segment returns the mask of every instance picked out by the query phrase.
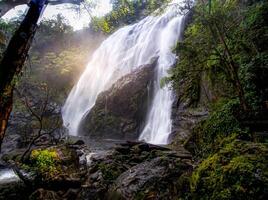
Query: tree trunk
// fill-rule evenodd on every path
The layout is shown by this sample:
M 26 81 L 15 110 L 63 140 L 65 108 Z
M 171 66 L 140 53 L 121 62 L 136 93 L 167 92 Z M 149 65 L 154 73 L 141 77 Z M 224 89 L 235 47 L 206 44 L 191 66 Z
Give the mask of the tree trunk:
M 246 101 L 244 89 L 239 78 L 238 71 L 238 67 L 236 63 L 234 61 L 231 53 L 227 44 L 225 40 L 225 31 L 223 34 L 221 31 L 217 23 L 217 22 L 212 23 L 206 22 L 205 24 L 209 27 L 210 31 L 213 36 L 213 38 L 219 38 L 219 39 L 223 46 L 227 54 L 227 58 L 225 59 L 224 60 L 227 66 L 227 70 L 229 74 L 231 77 L 231 82 L 239 99 L 241 107 L 244 109 L 242 110 L 248 110 L 249 108 L 247 101 Z M 208 0 L 209 10 L 209 14 L 211 14 L 211 9 L 212 1 L 210 0 Z M 207 5 L 207 1 L 206 0 L 202 0 L 203 5 Z M 215 27 L 216 30 L 214 31 L 213 27 Z M 215 44 L 217 44 L 217 41 L 215 41 Z M 205 19 L 205 18 L 203 15 L 202 17 Z
M 0 128 L 0 147 L 5 134 L 5 133 L 9 116 L 12 109 L 12 103 L 14 84 L 14 77 L 20 74 L 23 66 L 27 57 L 28 53 L 30 47 L 35 33 L 37 28 L 37 23 L 40 16 L 41 12 L 45 6 L 47 0 L 32 0 L 29 4 L 30 7 L 25 17 L 20 26 L 11 39 L 9 44 L 3 56 L 3 58 L 0 64 Z
M 246 111 L 247 109 L 248 111 L 248 106 L 247 102 L 245 98 L 245 93 L 239 78 L 238 71 L 238 67 L 237 65 L 234 61 L 231 53 L 229 49 L 225 40 L 225 38 L 221 32 L 221 31 L 216 23 L 215 26 L 219 36 L 219 38 L 227 54 L 228 59 L 229 71 L 229 72 L 232 77 L 233 81 L 234 84 L 233 84 L 239 99 L 241 107 Z
M 2 143 L 7 126 L 8 121 L 12 108 L 12 100 L 13 94 L 12 87 L 7 88 L 7 89 L 5 94 L 0 96 L 0 144 Z M 0 146 L 0 153 L 1 151 L 1 144 Z

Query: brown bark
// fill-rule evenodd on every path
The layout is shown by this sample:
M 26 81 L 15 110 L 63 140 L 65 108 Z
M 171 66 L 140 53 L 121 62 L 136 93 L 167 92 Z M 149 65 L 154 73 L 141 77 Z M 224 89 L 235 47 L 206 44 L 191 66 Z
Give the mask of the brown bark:
M 12 89 L 10 86 L 6 91 L 4 95 L 0 96 L 0 140 L 1 144 L 3 139 L 4 137 L 4 133 L 5 133 L 8 121 L 12 108 L 12 100 L 13 94 Z M 0 152 L 1 150 L 1 145 L 0 146 Z
M 40 16 L 40 11 L 45 5 L 46 0 L 41 0 L 37 1 L 32 1 L 30 4 L 30 8 L 20 26 L 11 39 L 9 44 L 5 52 L 2 60 L 0 64 L 0 112 L 1 110 L 0 117 L 0 147 L 4 137 L 7 126 L 8 119 L 10 115 L 12 108 L 12 104 L 14 84 L 14 77 L 20 74 L 23 66 L 28 54 L 29 49 L 37 27 L 37 23 Z

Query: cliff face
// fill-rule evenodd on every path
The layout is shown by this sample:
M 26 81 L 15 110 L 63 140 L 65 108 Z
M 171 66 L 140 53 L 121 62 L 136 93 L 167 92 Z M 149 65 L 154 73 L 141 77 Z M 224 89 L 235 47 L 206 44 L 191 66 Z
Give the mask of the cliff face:
M 143 127 L 146 114 L 147 108 L 150 103 L 150 98 L 152 91 L 153 82 L 156 61 L 151 64 L 139 67 L 138 69 L 120 79 L 112 85 L 110 89 L 101 93 L 98 97 L 95 105 L 84 119 L 80 126 L 80 134 L 89 136 L 93 138 L 118 139 L 137 139 L 139 133 Z

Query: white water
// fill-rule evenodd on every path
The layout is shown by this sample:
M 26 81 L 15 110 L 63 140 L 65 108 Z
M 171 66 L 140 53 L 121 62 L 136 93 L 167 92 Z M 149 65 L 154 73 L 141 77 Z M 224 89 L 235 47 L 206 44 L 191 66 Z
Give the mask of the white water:
M 173 100 L 172 91 L 166 86 L 160 89 L 160 82 L 161 78 L 166 76 L 168 70 L 174 63 L 176 58 L 172 51 L 180 35 L 181 30 L 181 25 L 183 17 L 177 13 L 177 8 L 171 5 L 161 16 L 150 16 L 133 25 L 127 26 L 120 29 L 103 42 L 99 48 L 95 52 L 92 59 L 78 82 L 69 95 L 62 110 L 64 125 L 68 128 L 71 135 L 78 135 L 78 129 L 81 121 L 94 105 L 98 95 L 103 91 L 107 89 L 117 80 L 121 77 L 129 73 L 138 67 L 151 62 L 153 58 L 158 57 L 157 72 L 157 77 L 154 86 L 154 94 L 152 104 L 147 117 L 146 125 L 139 138 L 153 144 L 167 144 L 172 125 L 171 116 L 171 109 Z
M 14 169 L 7 168 L 5 169 L 0 169 L 0 185 L 3 184 L 5 184 L 11 182 L 18 182 L 20 179 L 19 178 L 13 170 Z

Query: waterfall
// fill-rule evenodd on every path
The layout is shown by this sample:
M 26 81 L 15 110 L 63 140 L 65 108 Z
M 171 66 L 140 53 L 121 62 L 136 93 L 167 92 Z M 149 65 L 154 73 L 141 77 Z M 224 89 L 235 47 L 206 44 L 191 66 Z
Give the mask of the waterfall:
M 154 93 L 150 110 L 148 110 L 147 118 L 144 129 L 141 134 L 139 139 L 144 140 L 150 143 L 159 144 L 167 144 L 169 135 L 172 127 L 171 112 L 173 97 L 172 92 L 168 85 L 162 88 L 160 86 L 160 79 L 168 75 L 168 70 L 174 65 L 176 58 L 172 51 L 180 35 L 183 17 L 177 12 L 178 8 L 173 3 L 165 9 L 164 14 L 149 16 L 134 25 L 130 25 L 122 28 L 117 31 L 104 41 L 94 53 L 92 58 L 78 82 L 69 95 L 62 110 L 63 119 L 64 125 L 68 128 L 71 135 L 78 135 L 78 129 L 81 121 L 94 105 L 98 95 L 113 85 L 118 79 L 136 69 L 140 66 L 150 63 L 153 58 L 158 57 L 157 72 L 154 84 Z

